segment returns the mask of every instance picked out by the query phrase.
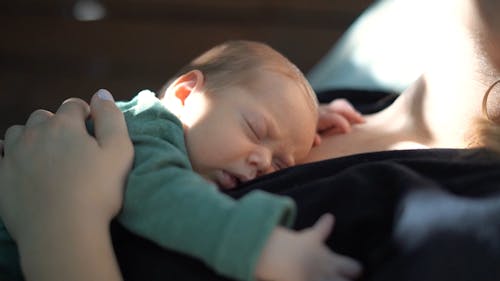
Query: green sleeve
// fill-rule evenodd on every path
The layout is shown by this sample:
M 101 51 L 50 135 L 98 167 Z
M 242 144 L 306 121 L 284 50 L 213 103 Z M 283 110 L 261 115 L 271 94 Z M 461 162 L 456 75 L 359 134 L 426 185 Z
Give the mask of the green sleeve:
M 131 231 L 162 246 L 200 259 L 221 274 L 240 280 L 253 280 L 256 263 L 264 245 L 273 229 L 279 224 L 291 225 L 296 207 L 291 199 L 257 191 L 251 193 L 237 201 L 220 192 L 216 187 L 192 171 L 185 151 L 182 128 L 178 122 L 156 110 L 147 110 L 132 116 L 126 113 L 129 132 L 134 143 L 135 151 L 134 167 L 128 178 L 123 210 L 117 219 Z
M 4 225 L 0 221 L 0 280 L 23 280 L 20 264 L 20 259 L 15 241 L 12 239 Z

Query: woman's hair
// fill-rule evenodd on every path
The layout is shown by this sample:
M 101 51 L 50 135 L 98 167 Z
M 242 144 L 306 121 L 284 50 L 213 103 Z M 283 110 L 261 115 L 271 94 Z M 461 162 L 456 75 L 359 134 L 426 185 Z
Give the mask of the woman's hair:
M 500 155 L 500 125 L 497 120 L 496 120 L 489 115 L 487 105 L 488 99 L 493 89 L 496 85 L 500 84 L 500 80 L 497 80 L 489 86 L 485 93 L 483 97 L 482 106 L 482 117 L 477 122 L 477 134 L 476 132 L 477 140 L 477 145 L 485 147 L 492 150 Z
M 315 94 L 308 82 L 300 70 L 284 56 L 266 44 L 253 41 L 238 40 L 236 41 L 228 41 L 216 46 L 205 52 L 185 66 L 180 69 L 159 91 L 159 95 L 162 96 L 173 81 L 183 74 L 195 69 L 201 71 L 205 77 L 204 86 L 207 91 L 213 93 L 226 87 L 237 85 L 241 86 L 250 85 L 254 80 L 258 72 L 262 70 L 267 70 L 284 75 L 297 82 L 299 86 L 303 91 L 312 108 L 317 109 L 317 99 Z

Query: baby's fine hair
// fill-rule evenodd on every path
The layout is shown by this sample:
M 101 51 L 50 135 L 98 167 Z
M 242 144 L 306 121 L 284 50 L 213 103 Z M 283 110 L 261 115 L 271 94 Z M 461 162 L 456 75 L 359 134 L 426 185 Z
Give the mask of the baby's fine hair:
M 318 104 L 315 93 L 301 71 L 291 62 L 284 56 L 266 44 L 261 42 L 241 40 L 228 41 L 216 46 L 205 52 L 185 66 L 180 69 L 160 90 L 159 94 L 163 95 L 170 84 L 183 74 L 196 69 L 202 72 L 205 78 L 205 89 L 209 92 L 215 92 L 226 87 L 237 85 L 248 85 L 255 79 L 255 75 L 260 70 L 266 70 L 281 74 L 297 82 L 299 87 L 303 90 L 307 100 L 313 110 L 316 111 Z

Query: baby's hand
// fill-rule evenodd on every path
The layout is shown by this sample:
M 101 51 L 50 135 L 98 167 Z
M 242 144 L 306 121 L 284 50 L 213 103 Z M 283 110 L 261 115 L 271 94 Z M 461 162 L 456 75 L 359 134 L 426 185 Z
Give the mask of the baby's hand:
M 328 104 L 321 104 L 319 107 L 318 132 L 319 136 L 324 136 L 336 134 L 341 134 L 350 132 L 352 125 L 357 124 L 364 123 L 364 119 L 362 115 L 352 106 L 350 102 L 345 99 L 336 99 Z
M 278 227 L 274 231 L 265 247 L 261 256 L 257 264 L 256 272 L 256 276 L 258 280 L 293 281 L 315 281 L 324 280 L 337 281 L 351 280 L 359 276 L 361 272 L 361 265 L 356 261 L 348 257 L 339 255 L 329 250 L 323 242 L 330 233 L 333 226 L 333 215 L 323 215 L 316 223 L 313 227 L 297 232 Z

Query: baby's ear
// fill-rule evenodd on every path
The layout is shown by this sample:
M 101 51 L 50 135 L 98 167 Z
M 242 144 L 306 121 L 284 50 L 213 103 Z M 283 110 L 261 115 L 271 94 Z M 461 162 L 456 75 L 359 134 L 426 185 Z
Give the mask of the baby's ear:
M 167 89 L 165 94 L 166 98 L 173 99 L 177 99 L 183 106 L 185 101 L 193 91 L 195 89 L 199 89 L 202 85 L 204 80 L 203 73 L 198 70 L 193 70 L 181 75 L 173 82 L 170 85 Z
M 170 84 L 166 90 L 163 98 L 162 99 L 169 110 L 175 113 L 183 107 L 187 98 L 196 90 L 201 88 L 203 86 L 204 78 L 203 73 L 198 70 L 193 70 L 181 75 Z

